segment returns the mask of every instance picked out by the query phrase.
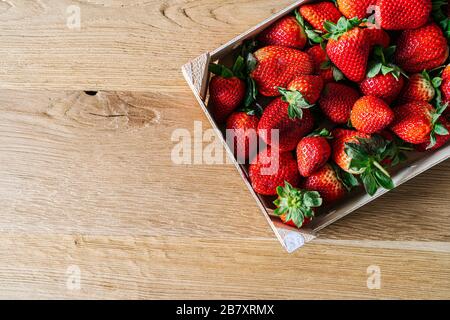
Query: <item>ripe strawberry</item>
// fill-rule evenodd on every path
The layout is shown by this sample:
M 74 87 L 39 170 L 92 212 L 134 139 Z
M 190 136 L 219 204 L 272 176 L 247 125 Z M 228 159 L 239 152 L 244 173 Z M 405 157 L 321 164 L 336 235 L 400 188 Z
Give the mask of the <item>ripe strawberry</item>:
M 277 87 L 286 87 L 287 85 L 295 76 L 305 74 L 312 74 L 314 71 L 314 66 L 311 57 L 306 53 L 290 48 L 279 46 L 269 46 L 259 49 L 254 53 L 254 57 L 256 60 L 256 66 L 251 73 L 251 76 L 254 80 L 260 93 L 265 96 L 277 96 L 280 94 Z
M 249 114 L 245 112 L 233 112 L 226 121 L 227 137 L 227 141 L 231 142 L 234 153 L 239 163 L 243 164 L 248 159 L 252 159 L 256 152 L 257 146 L 257 128 L 259 120 L 257 116 Z
M 447 66 L 443 71 L 441 76 L 442 80 L 440 88 L 440 91 L 442 96 L 442 100 L 444 104 L 446 103 L 450 104 L 450 65 L 447 65 Z M 446 107 L 448 108 L 444 111 L 444 116 L 450 120 L 450 107 Z
M 350 117 L 351 110 L 354 104 L 360 97 L 358 91 L 346 85 L 338 83 L 328 83 L 325 87 L 323 91 L 322 96 L 319 100 L 319 106 L 322 111 L 332 122 L 340 124 L 345 124 L 349 121 Z
M 210 72 L 217 74 L 210 79 L 209 88 L 209 107 L 217 123 L 221 123 L 225 121 L 229 114 L 241 104 L 245 96 L 246 86 L 244 81 L 237 76 L 241 74 L 242 62 L 243 64 L 242 58 L 236 60 L 233 70 L 231 70 L 222 65 L 212 64 L 209 67 Z
M 251 163 L 249 167 L 249 176 L 253 189 L 258 193 L 264 195 L 277 195 L 277 187 L 284 185 L 286 181 L 294 186 L 298 186 L 300 179 L 297 167 L 297 164 L 293 156 L 290 152 L 283 152 L 281 153 L 269 147 L 265 150 L 259 152 L 254 162 Z
M 446 39 L 443 34 L 441 29 L 435 23 L 431 23 L 417 29 L 409 30 L 404 30 L 397 39 L 397 49 L 395 55 L 395 62 L 404 70 L 411 73 L 416 73 L 437 68 L 445 62 L 448 56 L 448 47 Z
M 299 9 L 300 13 L 307 22 L 315 29 L 323 32 L 327 32 L 324 27 L 324 22 L 328 21 L 336 23 L 342 15 L 333 3 L 329 2 L 318 2 L 320 3 L 308 4 L 302 5 Z
M 397 80 L 391 72 L 385 75 L 379 74 L 372 78 L 366 77 L 359 85 L 361 91 L 364 95 L 368 95 L 376 97 L 383 99 L 386 103 L 390 104 L 397 98 L 401 91 L 404 85 L 404 79 L 401 75 Z
M 450 134 L 447 134 L 443 135 L 436 135 L 436 141 L 433 147 L 429 147 L 431 143 L 431 139 L 427 142 L 416 145 L 415 144 L 415 149 L 418 151 L 422 152 L 430 150 L 430 151 L 439 149 L 440 148 L 447 143 L 450 139 Z M 441 118 L 439 123 L 449 132 L 450 132 L 450 123 L 447 119 Z
M 371 96 L 365 96 L 357 100 L 352 109 L 350 118 L 352 124 L 358 131 L 369 134 L 379 132 L 387 127 L 394 120 L 394 113 L 386 103 L 382 99 Z
M 266 29 L 259 34 L 257 38 L 264 46 L 272 45 L 276 45 L 301 49 L 304 47 L 307 41 L 307 37 L 304 29 L 297 20 L 294 16 L 288 16 L 283 18 L 282 18 Z
M 300 92 L 306 101 L 310 104 L 316 103 L 319 98 L 323 88 L 323 80 L 320 76 L 312 75 L 301 75 L 296 77 L 288 84 L 287 89 L 290 91 L 296 91 Z
M 274 99 L 265 109 L 259 122 L 258 127 L 258 136 L 269 145 L 277 145 L 280 151 L 289 151 L 294 150 L 302 137 L 311 132 L 314 126 L 314 121 L 311 113 L 307 108 L 312 107 L 305 100 L 299 92 L 287 92 L 285 96 Z M 272 141 L 272 135 L 278 133 L 278 141 Z
M 371 43 L 370 43 L 366 32 L 362 29 L 358 27 L 360 21 L 356 19 L 348 20 L 342 17 L 336 25 L 327 21 L 324 27 L 330 32 L 324 36 L 329 40 L 326 47 L 326 51 L 328 56 L 333 63 L 350 81 L 359 82 L 365 78 Z
M 365 28 L 364 31 L 369 39 L 369 43 L 371 47 L 374 46 L 380 46 L 384 48 L 388 47 L 390 43 L 390 37 L 388 33 L 382 29 L 372 28 Z
M 343 129 L 336 129 L 332 132 L 336 139 L 332 144 L 333 151 L 332 156 L 334 160 L 343 170 L 351 173 L 360 175 L 362 181 L 367 192 L 371 196 L 375 194 L 379 187 L 382 187 L 389 190 L 395 188 L 390 175 L 382 164 L 384 159 L 389 156 L 388 147 L 390 142 L 386 140 L 380 135 L 368 136 L 356 131 Z
M 367 17 L 370 12 L 369 10 L 370 6 L 375 5 L 376 0 L 337 0 L 337 5 L 339 10 L 346 18 L 351 19 L 356 17 L 360 19 Z
M 356 143 L 358 142 L 357 138 L 370 138 L 370 135 L 359 132 L 353 130 L 336 128 L 332 132 L 333 139 L 331 144 L 332 148 L 332 158 L 335 163 L 342 169 L 347 172 L 354 174 L 359 173 L 350 168 L 351 158 L 346 154 L 345 149 L 345 144 L 350 142 Z
M 395 115 L 395 119 L 390 129 L 401 139 L 412 144 L 420 144 L 430 141 L 428 148 L 432 148 L 436 143 L 436 135 L 447 135 L 448 132 L 444 125 L 440 122 L 440 116 L 446 110 L 446 105 L 439 105 L 437 109 L 433 108 L 433 106 L 426 102 L 420 101 L 414 101 L 396 107 L 394 110 Z
M 324 204 L 329 204 L 334 202 L 342 198 L 346 195 L 347 191 L 344 185 L 339 179 L 333 167 L 329 164 L 326 164 L 317 171 L 308 177 L 301 183 L 301 187 L 306 190 L 313 190 L 318 192 L 322 198 Z
M 366 95 L 374 96 L 382 99 L 391 104 L 397 97 L 401 91 L 404 84 L 404 80 L 401 74 L 400 68 L 392 63 L 393 56 L 395 51 L 395 46 L 384 48 L 380 46 L 376 46 L 373 51 L 372 57 L 369 63 L 367 76 L 359 85 L 362 92 Z
M 308 136 L 301 139 L 298 145 L 296 150 L 298 167 L 300 174 L 305 177 L 309 176 L 318 170 L 325 165 L 329 158 L 331 154 L 331 148 L 326 138 L 330 138 L 330 133 L 325 128 L 321 131 Z
M 379 9 L 375 12 L 377 22 L 378 22 L 382 29 L 389 30 L 394 30 L 415 29 L 420 27 L 427 23 L 430 14 L 432 9 L 432 0 L 377 0 L 376 4 Z
M 293 225 L 300 228 L 310 221 L 314 216 L 314 208 L 322 206 L 322 199 L 317 191 L 307 191 L 294 188 L 289 182 L 286 182 L 283 188 L 281 184 L 277 189 L 278 198 L 273 202 L 277 207 L 273 214 L 280 216 L 283 222 Z
M 436 92 L 434 87 L 428 74 L 425 70 L 424 72 L 420 73 L 414 74 L 410 77 L 401 95 L 400 100 L 401 103 L 405 103 L 415 101 L 419 101 L 430 102 L 434 97 Z
M 333 74 L 333 67 L 331 63 L 326 54 L 326 52 L 321 45 L 316 45 L 311 47 L 306 51 L 311 57 L 313 61 L 314 65 L 315 74 L 319 75 L 323 79 L 324 83 L 332 82 L 335 78 Z

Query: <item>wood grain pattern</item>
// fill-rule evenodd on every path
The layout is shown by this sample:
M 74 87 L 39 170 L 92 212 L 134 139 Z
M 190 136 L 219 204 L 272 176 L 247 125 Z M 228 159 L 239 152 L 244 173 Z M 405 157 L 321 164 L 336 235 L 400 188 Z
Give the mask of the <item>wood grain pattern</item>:
M 93 0 L 75 2 L 81 6 L 82 23 L 80 32 L 66 28 L 66 8 L 73 2 L 64 0 L 18 1 L 0 1 L 0 89 L 0 298 L 274 298 L 372 298 L 450 298 L 450 240 L 450 165 L 447 161 L 322 231 L 314 243 L 291 255 L 285 254 L 232 165 L 176 165 L 171 162 L 172 132 L 179 127 L 193 131 L 194 121 L 202 121 L 204 130 L 210 127 L 181 75 L 180 66 L 204 51 L 213 49 L 266 17 L 289 1 L 120 1 Z M 366 268 L 376 264 L 381 268 L 382 286 L 380 290 L 368 290 Z M 72 265 L 78 266 L 81 272 L 81 290 L 69 290 L 67 268 Z M 82 90 L 100 90 L 96 96 L 86 95 Z

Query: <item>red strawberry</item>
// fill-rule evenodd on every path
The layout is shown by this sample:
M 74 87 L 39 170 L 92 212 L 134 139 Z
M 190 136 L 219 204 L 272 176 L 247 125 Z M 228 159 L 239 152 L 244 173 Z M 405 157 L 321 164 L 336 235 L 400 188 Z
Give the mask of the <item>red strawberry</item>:
M 333 167 L 329 164 L 325 164 L 324 166 L 314 173 L 306 178 L 301 184 L 301 188 L 308 190 L 313 190 L 318 192 L 322 198 L 324 204 L 329 204 L 334 202 L 342 198 L 346 195 L 347 191 L 343 183 L 339 180 L 337 175 Z
M 282 18 L 266 29 L 259 34 L 257 39 L 265 46 L 270 45 L 276 45 L 301 49 L 304 47 L 307 41 L 307 37 L 303 28 L 294 16 L 289 16 Z
M 284 186 L 285 187 L 279 186 L 277 189 L 278 198 L 273 202 L 277 207 L 273 214 L 280 216 L 282 221 L 290 225 L 300 228 L 310 221 L 314 216 L 314 209 L 322 205 L 322 199 L 317 191 L 308 191 L 296 189 L 287 181 Z
M 294 186 L 298 186 L 300 179 L 297 167 L 297 164 L 293 156 L 290 152 L 281 152 L 275 151 L 268 147 L 267 149 L 260 152 L 257 156 L 255 161 L 249 165 L 249 176 L 253 189 L 258 193 L 264 195 L 277 195 L 277 187 L 284 185 L 286 181 Z
M 324 23 L 326 28 L 330 33 L 324 36 L 329 39 L 326 48 L 327 55 L 336 67 L 350 80 L 356 82 L 360 82 L 365 78 L 371 43 L 370 43 L 366 32 L 362 29 L 358 27 L 360 21 L 352 20 L 346 20 L 345 18 L 341 18 L 337 25 L 328 22 Z
M 413 74 L 409 79 L 402 93 L 400 98 L 400 102 L 403 103 L 415 101 L 419 101 L 430 102 L 434 98 L 435 94 L 435 89 L 432 84 L 428 73 L 424 72 L 422 73 Z
M 382 164 L 385 159 L 391 155 L 387 152 L 390 142 L 386 140 L 380 135 L 369 136 L 357 131 L 342 129 L 336 129 L 332 132 L 335 139 L 332 144 L 332 158 L 343 170 L 351 173 L 360 175 L 363 183 L 367 192 L 371 196 L 375 194 L 379 187 L 382 187 L 389 190 L 395 187 L 390 175 Z
M 342 169 L 347 172 L 354 174 L 359 173 L 349 168 L 350 166 L 351 159 L 345 152 L 345 143 L 358 143 L 357 138 L 370 138 L 370 135 L 359 132 L 352 130 L 338 128 L 332 131 L 332 135 L 334 139 L 332 141 L 332 158 L 337 165 Z
M 248 114 L 245 112 L 233 112 L 226 121 L 227 137 L 227 142 L 231 136 L 232 138 L 231 142 L 233 143 L 232 148 L 236 157 L 237 157 L 239 163 L 245 163 L 246 159 L 252 158 L 256 151 L 258 139 L 257 136 L 257 128 L 259 120 L 257 116 Z
M 323 32 L 327 32 L 326 31 L 323 25 L 325 21 L 336 23 L 342 15 L 333 3 L 329 2 L 318 2 L 320 3 L 308 4 L 302 5 L 299 10 L 300 13 L 307 22 L 315 29 Z
M 319 100 L 319 104 L 320 108 L 325 115 L 332 121 L 339 124 L 343 124 L 347 123 L 350 118 L 351 110 L 354 104 L 360 97 L 358 91 L 346 85 L 338 83 L 328 83 L 324 88 L 322 96 Z
M 416 150 L 422 152 L 430 150 L 430 151 L 439 149 L 440 148 L 447 143 L 450 139 L 450 134 L 445 134 L 447 135 L 436 135 L 436 141 L 434 146 L 430 148 L 429 147 L 431 143 L 431 140 L 427 141 L 427 142 L 416 145 L 415 146 Z M 442 118 L 439 123 L 446 128 L 446 130 L 450 132 L 450 123 L 447 119 Z
M 315 73 L 321 77 L 325 83 L 334 81 L 333 68 L 326 54 L 326 52 L 321 45 L 315 45 L 310 48 L 306 51 L 311 57 L 313 61 L 314 65 Z
M 432 0 L 377 0 L 376 5 L 380 9 L 376 11 L 376 22 L 380 25 L 382 29 L 389 30 L 394 30 L 415 29 L 422 26 L 427 23 L 430 14 L 432 9 Z
M 447 66 L 443 71 L 441 76 L 442 80 L 441 86 L 440 87 L 440 91 L 442 95 L 442 99 L 444 104 L 446 103 L 450 103 L 450 65 L 447 65 Z M 444 113 L 445 116 L 449 119 L 450 119 L 450 107 L 447 107 L 447 108 Z
M 324 129 L 318 133 L 302 138 L 299 143 L 296 150 L 298 167 L 300 174 L 305 177 L 309 176 L 325 165 L 329 158 L 331 154 L 331 148 L 327 140 L 330 136 L 328 130 Z
M 290 91 L 299 91 L 307 102 L 310 104 L 316 103 L 319 98 L 323 88 L 323 80 L 320 76 L 312 75 L 301 75 L 296 77 L 288 84 L 287 89 Z
M 314 126 L 314 121 L 310 111 L 302 108 L 309 108 L 310 106 L 302 97 L 299 92 L 288 92 L 286 96 L 274 99 L 265 109 L 258 125 L 258 134 L 267 144 L 271 145 L 275 144 L 279 147 L 280 151 L 290 151 L 295 149 L 301 138 L 310 132 Z M 278 143 L 272 140 L 272 135 L 278 133 Z M 283 101 L 288 99 L 290 102 Z
M 393 102 L 397 97 L 401 91 L 404 84 L 404 81 L 402 77 L 400 68 L 391 62 L 395 51 L 395 46 L 384 48 L 376 46 L 373 51 L 372 59 L 369 63 L 368 72 L 366 78 L 360 84 L 361 91 L 366 95 L 374 96 L 382 99 L 389 103 Z
M 436 135 L 447 135 L 448 132 L 444 125 L 440 122 L 440 116 L 444 111 L 447 105 L 440 105 L 436 110 L 433 106 L 426 102 L 420 101 L 414 101 L 399 106 L 394 109 L 395 119 L 390 129 L 401 139 L 412 144 L 420 144 L 430 141 L 429 148 L 433 147 L 436 142 Z
M 242 103 L 244 97 L 246 88 L 244 82 L 237 77 L 225 78 L 221 76 L 214 76 L 211 80 L 209 86 L 209 92 L 210 96 L 209 101 L 209 107 L 216 121 L 220 123 L 224 122 L 228 115 Z
M 258 50 L 254 54 L 257 64 L 255 68 L 251 73 L 251 76 L 255 81 L 260 93 L 265 96 L 277 96 L 280 94 L 277 87 L 286 87 L 287 85 L 295 76 L 305 74 L 312 74 L 314 71 L 314 66 L 311 57 L 306 53 L 290 48 L 279 46 L 268 46 Z
M 241 73 L 242 60 L 238 59 L 235 64 L 232 71 L 223 65 L 211 64 L 210 63 L 209 70 L 216 75 L 211 78 L 209 85 L 209 102 L 208 106 L 212 113 L 216 122 L 220 123 L 224 122 L 229 115 L 242 103 L 245 95 L 246 87 L 245 82 L 236 76 Z
M 395 60 L 400 67 L 407 72 L 414 73 L 422 72 L 424 70 L 430 70 L 441 66 L 446 60 L 448 56 L 448 47 L 446 39 L 443 34 L 442 30 L 435 23 L 431 23 L 417 29 L 411 30 L 406 30 L 401 33 L 397 40 L 397 49 L 395 53 Z
M 390 37 L 388 33 L 381 29 L 373 28 L 365 28 L 364 31 L 369 39 L 369 42 L 370 46 L 375 46 L 377 45 L 386 48 L 389 46 L 390 42 Z
M 368 16 L 370 12 L 369 10 L 371 6 L 375 5 L 376 0 L 337 0 L 337 5 L 339 10 L 345 17 L 349 19 L 357 17 L 357 18 L 362 19 Z
M 357 100 L 352 109 L 350 118 L 352 124 L 358 131 L 369 134 L 379 132 L 387 127 L 394 119 L 394 113 L 382 99 L 371 96 L 365 96 Z
M 390 104 L 397 98 L 401 91 L 404 85 L 404 79 L 401 75 L 397 80 L 391 72 L 385 75 L 379 74 L 374 77 L 370 78 L 368 77 L 359 84 L 360 89 L 363 94 L 377 97 L 382 99 L 386 102 Z

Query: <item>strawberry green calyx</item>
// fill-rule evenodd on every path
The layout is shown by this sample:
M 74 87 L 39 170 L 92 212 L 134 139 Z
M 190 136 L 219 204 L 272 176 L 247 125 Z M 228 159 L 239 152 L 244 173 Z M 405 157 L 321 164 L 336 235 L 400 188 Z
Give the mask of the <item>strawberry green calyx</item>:
M 295 10 L 295 15 L 296 19 L 299 24 L 303 29 L 311 45 L 312 44 L 320 44 L 324 42 L 324 40 L 321 36 L 320 34 L 323 33 L 319 30 L 314 30 L 311 25 L 308 24 L 303 18 L 298 11 L 299 10 Z
M 430 143 L 427 148 L 428 149 L 434 147 L 437 141 L 436 139 L 436 135 L 442 135 L 440 136 L 448 135 L 449 133 L 448 129 L 439 121 L 441 116 L 447 108 L 448 104 L 448 103 L 443 104 L 441 101 L 438 101 L 436 110 L 432 115 L 432 129 L 430 135 Z
M 389 142 L 377 134 L 372 137 L 367 139 L 357 138 L 359 143 L 346 143 L 345 148 L 345 153 L 351 158 L 350 167 L 351 170 L 359 174 L 367 192 L 372 197 L 380 187 L 390 190 L 394 188 L 394 184 L 389 173 L 388 172 L 381 163 L 383 162 Z
M 238 56 L 232 68 L 233 69 L 230 69 L 223 65 L 219 64 L 211 63 L 209 66 L 209 71 L 216 75 L 226 78 L 237 77 L 244 80 L 247 77 L 245 73 L 245 62 L 243 57 L 242 56 Z
M 285 215 L 285 221 L 291 221 L 299 228 L 301 228 L 306 218 L 310 219 L 314 217 L 314 212 L 312 208 L 319 207 L 322 205 L 322 199 L 320 195 L 317 191 L 307 191 L 294 188 L 294 187 L 285 180 L 285 187 L 279 186 L 277 189 L 278 199 L 273 202 L 277 207 L 273 214 L 280 216 Z
M 342 35 L 356 27 L 357 27 L 364 21 L 357 18 L 347 19 L 345 17 L 341 17 L 336 24 L 330 21 L 325 21 L 323 25 L 325 29 L 325 30 L 329 32 L 323 36 L 324 38 L 328 40 L 329 39 L 338 40 Z
M 403 162 L 407 160 L 407 156 L 405 151 L 413 151 L 414 149 L 411 145 L 403 141 L 395 136 L 390 142 L 389 140 L 385 151 L 382 156 L 383 164 L 387 164 L 391 167 L 394 167 Z
M 367 77 L 372 78 L 379 74 L 386 75 L 390 73 L 398 80 L 401 75 L 406 75 L 398 66 L 392 63 L 396 47 L 397 46 L 391 46 L 385 49 L 380 46 L 375 46 L 373 53 L 372 58 L 369 62 L 367 70 L 368 70 Z
M 345 79 L 345 77 L 343 73 L 334 65 L 332 63 L 330 60 L 327 60 L 320 65 L 320 69 L 323 70 L 325 70 L 331 68 L 332 70 L 333 77 L 336 82 L 338 82 Z
M 289 90 L 282 88 L 277 88 L 282 96 L 282 100 L 289 104 L 288 111 L 288 115 L 290 119 L 296 119 L 294 118 L 302 119 L 303 115 L 302 109 L 307 109 L 313 107 L 314 105 L 309 103 L 304 97 L 300 91 L 294 90 Z
M 447 39 L 450 39 L 450 17 L 448 17 L 447 13 L 444 9 L 444 6 L 448 5 L 448 0 L 432 0 L 432 16 L 435 22 L 439 24 L 443 31 Z
M 336 174 L 336 176 L 341 183 L 342 183 L 349 193 L 353 188 L 354 188 L 359 186 L 360 184 L 358 180 L 354 175 L 343 170 L 338 166 L 334 163 L 331 163 L 331 165 Z
M 255 103 L 258 93 L 257 86 L 253 78 L 249 76 L 252 71 L 256 68 L 257 64 L 257 60 L 253 54 L 254 51 L 257 46 L 256 41 L 248 41 L 243 44 L 241 51 L 241 57 L 243 57 L 244 63 L 244 68 L 246 77 L 246 92 L 244 100 L 244 105 L 247 109 Z
M 324 128 L 320 129 L 318 129 L 313 131 L 311 134 L 307 135 L 309 137 L 323 137 L 327 139 L 332 139 L 333 137 L 328 129 Z

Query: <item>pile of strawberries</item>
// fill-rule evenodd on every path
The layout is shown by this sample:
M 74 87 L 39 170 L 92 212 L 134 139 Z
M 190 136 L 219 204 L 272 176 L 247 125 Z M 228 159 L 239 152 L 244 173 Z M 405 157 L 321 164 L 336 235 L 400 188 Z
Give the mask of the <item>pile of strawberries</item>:
M 238 132 L 234 142 L 242 148 L 235 148 L 236 157 L 248 160 L 251 184 L 257 193 L 268 196 L 277 196 L 275 213 L 286 223 L 300 228 L 312 219 L 317 207 L 335 202 L 361 183 L 369 195 L 374 195 L 379 188 L 392 189 L 394 185 L 388 170 L 406 159 L 408 150 L 425 151 L 440 148 L 450 139 L 450 114 L 446 109 L 450 96 L 450 68 L 448 64 L 450 27 L 447 0 L 338 0 L 334 2 L 318 2 L 303 5 L 292 14 L 277 21 L 257 36 L 255 40 L 245 43 L 232 69 L 214 63 L 209 68 L 215 75 L 209 83 L 209 108 L 218 124 L 225 123 L 226 128 Z M 256 133 L 267 145 L 259 150 L 249 135 Z M 276 169 L 268 174 L 268 167 L 277 162 Z M 279 139 L 272 135 L 275 129 Z M 369 18 L 371 10 L 376 13 Z

